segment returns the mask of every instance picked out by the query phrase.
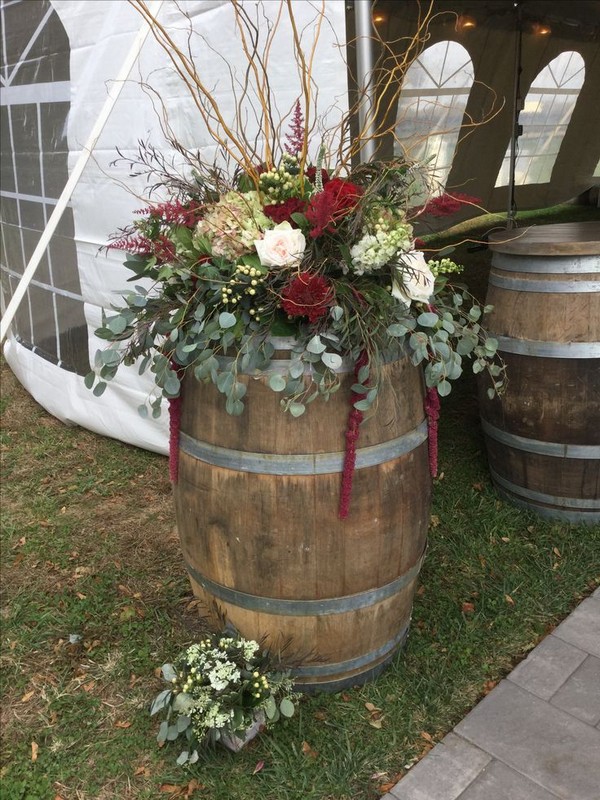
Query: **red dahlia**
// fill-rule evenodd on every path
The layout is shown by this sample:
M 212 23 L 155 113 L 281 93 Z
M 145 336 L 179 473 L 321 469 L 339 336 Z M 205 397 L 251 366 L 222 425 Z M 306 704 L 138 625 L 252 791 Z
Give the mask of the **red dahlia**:
M 332 286 L 325 277 L 313 273 L 303 272 L 294 277 L 288 285 L 282 292 L 282 308 L 290 316 L 307 316 L 311 323 L 315 322 L 327 314 L 328 310 L 332 303 L 334 294 Z

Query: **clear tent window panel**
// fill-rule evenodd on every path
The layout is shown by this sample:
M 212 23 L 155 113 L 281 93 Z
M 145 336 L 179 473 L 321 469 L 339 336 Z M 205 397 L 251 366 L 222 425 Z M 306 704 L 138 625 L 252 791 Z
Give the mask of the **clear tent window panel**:
M 428 163 L 440 188 L 444 188 L 451 167 L 466 106 L 474 78 L 473 64 L 466 49 L 456 42 L 444 41 L 426 48 L 407 71 L 399 98 L 395 131 L 395 153 L 416 161 Z
M 68 178 L 68 145 L 66 132 L 71 98 L 69 41 L 61 21 L 49 0 L 34 2 L 15 0 L 0 4 L 1 27 L 12 34 L 1 38 L 0 81 L 2 88 L 0 96 L 0 167 L 2 180 L 0 190 L 0 281 L 3 303 L 7 305 L 15 291 Z M 12 323 L 12 330 L 17 341 L 43 358 L 69 371 L 84 375 L 89 371 L 88 338 L 78 270 L 72 209 L 67 207 Z
M 519 138 L 515 167 L 515 185 L 546 183 L 550 182 L 552 171 L 585 78 L 585 67 L 583 59 L 579 53 L 566 50 L 550 62 L 535 78 L 526 97 L 519 119 L 524 131 Z M 511 149 L 509 143 L 495 186 L 507 186 L 510 179 L 510 165 Z

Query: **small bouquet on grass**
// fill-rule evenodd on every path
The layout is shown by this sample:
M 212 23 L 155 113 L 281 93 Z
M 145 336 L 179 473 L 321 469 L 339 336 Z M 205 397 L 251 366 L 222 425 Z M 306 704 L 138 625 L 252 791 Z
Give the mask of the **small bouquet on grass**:
M 157 738 L 159 743 L 176 740 L 182 735 L 186 743 L 177 760 L 177 764 L 195 763 L 199 758 L 198 749 L 202 744 L 220 741 L 232 750 L 238 750 L 244 742 L 244 736 L 249 729 L 254 733 L 294 714 L 296 697 L 289 672 L 276 670 L 270 657 L 257 641 L 244 639 L 235 631 L 209 635 L 197 644 L 193 644 L 178 656 L 174 664 L 163 664 L 162 675 L 170 687 L 160 692 L 151 705 L 150 714 L 165 712 L 167 717 L 161 723 Z

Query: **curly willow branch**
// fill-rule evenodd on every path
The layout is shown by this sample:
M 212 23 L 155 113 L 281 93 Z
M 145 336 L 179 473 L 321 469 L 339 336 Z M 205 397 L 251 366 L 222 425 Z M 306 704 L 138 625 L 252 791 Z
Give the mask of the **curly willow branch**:
M 312 74 L 321 28 L 325 15 L 325 4 L 322 0 L 311 28 L 312 40 L 306 53 L 302 43 L 303 30 L 299 32 L 291 0 L 283 0 L 274 21 L 267 21 L 265 42 L 261 45 L 261 30 L 240 0 L 230 0 L 234 13 L 237 33 L 247 65 L 243 79 L 238 81 L 230 70 L 236 112 L 234 123 L 229 125 L 222 115 L 215 95 L 198 74 L 188 42 L 188 53 L 182 51 L 164 26 L 150 13 L 145 0 L 127 0 L 147 22 L 156 41 L 166 53 L 174 68 L 192 98 L 211 137 L 221 151 L 241 168 L 254 183 L 258 184 L 258 164 L 264 164 L 270 167 L 274 164 L 279 128 L 273 117 L 275 104 L 269 79 L 269 64 L 272 47 L 277 32 L 281 27 L 284 8 L 287 12 L 292 32 L 294 56 L 300 79 L 305 121 L 304 144 L 302 151 L 302 167 L 306 163 L 309 133 L 314 124 L 311 119 L 316 92 Z M 256 114 L 263 142 L 263 151 L 258 153 L 258 136 L 252 143 L 245 135 L 242 114 L 243 100 L 249 97 L 256 99 L 257 107 L 252 109 Z M 190 17 L 182 11 L 191 24 Z

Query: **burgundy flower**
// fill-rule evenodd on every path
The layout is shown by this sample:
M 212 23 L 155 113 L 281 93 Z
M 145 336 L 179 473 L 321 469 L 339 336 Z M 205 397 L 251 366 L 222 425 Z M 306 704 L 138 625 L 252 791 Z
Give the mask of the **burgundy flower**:
M 282 292 L 282 308 L 290 316 L 307 316 L 312 324 L 326 315 L 334 297 L 333 287 L 325 277 L 314 273 L 304 272 L 295 276 Z
M 158 219 L 161 223 L 181 225 L 186 227 L 193 228 L 202 214 L 202 205 L 192 200 L 184 204 L 177 200 L 169 200 L 169 201 L 145 208 L 137 210 L 135 214 L 143 214 Z
M 316 166 L 312 166 L 305 169 L 305 174 L 309 181 L 314 184 L 316 179 Z M 327 170 L 321 168 L 321 177 L 323 186 L 328 183 L 330 179 Z
M 167 263 L 173 261 L 176 256 L 175 244 L 164 235 L 159 235 L 154 242 L 154 254 L 160 263 Z
M 152 239 L 140 233 L 136 232 L 134 233 L 128 233 L 122 237 L 111 242 L 106 246 L 110 249 L 122 250 L 134 255 L 147 256 L 155 255 L 159 263 L 167 263 L 173 260 L 176 256 L 175 244 L 163 234 L 159 234 Z
M 291 216 L 294 213 L 303 213 L 306 209 L 306 202 L 297 197 L 293 197 L 286 200 L 281 203 L 264 206 L 263 210 L 266 216 L 272 220 L 277 224 L 288 221 L 295 228 L 299 227 L 293 220 Z
M 305 215 L 312 226 L 310 233 L 311 237 L 316 238 L 326 232 L 334 232 L 336 223 L 355 209 L 362 193 L 362 189 L 352 182 L 339 178 L 333 178 L 324 186 L 323 191 L 315 194 L 311 197 L 310 203 Z
M 480 204 L 482 199 L 465 194 L 459 193 L 448 194 L 446 193 L 430 199 L 422 209 L 423 213 L 436 217 L 448 216 L 457 212 L 463 204 Z

